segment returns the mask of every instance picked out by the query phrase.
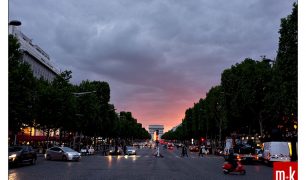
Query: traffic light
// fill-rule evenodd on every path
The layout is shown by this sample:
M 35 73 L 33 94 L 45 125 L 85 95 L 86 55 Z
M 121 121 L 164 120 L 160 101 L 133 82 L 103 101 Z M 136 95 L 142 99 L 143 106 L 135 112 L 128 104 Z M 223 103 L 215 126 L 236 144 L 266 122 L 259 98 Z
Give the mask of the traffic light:
M 203 143 L 205 139 L 202 137 L 201 140 L 202 144 Z

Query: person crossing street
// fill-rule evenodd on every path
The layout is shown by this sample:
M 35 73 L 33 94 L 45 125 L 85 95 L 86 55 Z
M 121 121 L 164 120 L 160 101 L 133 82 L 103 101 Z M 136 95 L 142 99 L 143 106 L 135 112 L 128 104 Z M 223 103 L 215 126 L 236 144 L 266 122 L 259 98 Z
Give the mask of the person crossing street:
M 184 157 L 186 155 L 188 157 L 187 149 L 186 145 L 183 145 L 182 148 L 182 152 L 181 157 Z

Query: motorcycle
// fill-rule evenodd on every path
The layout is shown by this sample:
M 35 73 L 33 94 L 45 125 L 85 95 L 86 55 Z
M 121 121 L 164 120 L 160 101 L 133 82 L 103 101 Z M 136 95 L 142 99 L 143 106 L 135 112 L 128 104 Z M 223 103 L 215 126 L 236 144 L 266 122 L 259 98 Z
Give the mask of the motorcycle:
M 242 175 L 246 174 L 246 171 L 243 165 L 238 161 L 237 163 L 237 167 L 234 169 L 232 169 L 232 164 L 228 163 L 230 162 L 225 162 L 223 166 L 223 170 L 224 174 L 229 174 L 231 172 L 237 172 Z

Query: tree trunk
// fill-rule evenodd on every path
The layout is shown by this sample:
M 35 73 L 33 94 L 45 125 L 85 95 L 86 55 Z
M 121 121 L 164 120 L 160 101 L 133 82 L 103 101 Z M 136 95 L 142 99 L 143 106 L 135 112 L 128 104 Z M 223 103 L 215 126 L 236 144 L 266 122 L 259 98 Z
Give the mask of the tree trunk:
M 97 146 L 96 142 L 96 138 L 97 138 L 95 134 L 94 139 L 94 145 L 95 149 Z
M 17 134 L 15 132 L 14 137 L 14 145 L 17 145 Z
M 59 129 L 59 143 L 61 146 L 62 142 L 62 132 L 60 127 Z
M 258 119 L 259 124 L 260 136 L 263 137 L 263 123 L 262 112 L 259 113 L 259 119 L 258 117 L 259 121 Z
M 48 148 L 49 144 L 49 139 L 50 133 L 50 129 L 48 127 L 47 132 L 47 145 L 46 147 L 48 150 L 49 146 Z

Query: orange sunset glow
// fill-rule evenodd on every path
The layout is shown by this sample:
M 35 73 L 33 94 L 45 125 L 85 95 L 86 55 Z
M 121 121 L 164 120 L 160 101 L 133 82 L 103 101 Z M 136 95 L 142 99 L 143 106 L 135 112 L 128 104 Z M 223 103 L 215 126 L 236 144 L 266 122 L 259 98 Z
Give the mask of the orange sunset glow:
M 193 106 L 194 103 L 199 102 L 200 98 L 204 98 L 204 94 L 199 93 L 197 94 L 187 94 L 183 95 L 177 94 L 172 94 L 172 101 L 161 101 L 157 103 L 152 104 L 153 101 L 140 103 L 143 101 L 136 103 L 131 102 L 131 104 L 124 104 L 130 108 L 128 109 L 122 109 L 118 105 L 118 110 L 128 111 L 132 112 L 133 116 L 138 120 L 136 121 L 142 124 L 147 130 L 149 125 L 164 125 L 164 133 L 170 130 L 174 127 L 180 124 L 185 115 L 185 111 L 189 108 Z

